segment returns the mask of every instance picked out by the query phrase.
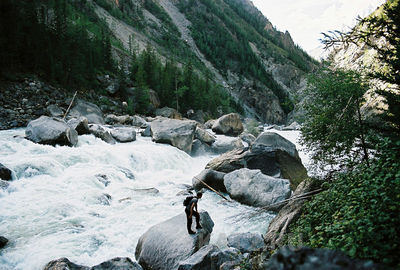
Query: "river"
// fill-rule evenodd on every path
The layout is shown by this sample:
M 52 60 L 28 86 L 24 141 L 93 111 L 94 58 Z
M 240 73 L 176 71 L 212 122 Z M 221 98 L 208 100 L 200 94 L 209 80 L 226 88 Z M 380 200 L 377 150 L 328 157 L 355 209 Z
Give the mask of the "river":
M 25 129 L 0 131 L 0 163 L 13 170 L 15 180 L 11 181 L 7 189 L 0 189 L 0 235 L 9 239 L 8 246 L 0 251 L 0 269 L 5 270 L 11 269 L 32 270 L 42 269 L 50 261 L 64 256 L 78 264 L 92 266 L 115 257 L 129 257 L 135 261 L 134 254 L 138 238 L 151 226 L 183 212 L 182 202 L 185 197 L 176 194 L 185 189 L 185 185 L 191 185 L 191 178 L 203 170 L 205 166 L 214 156 L 208 155 L 192 157 L 172 146 L 152 142 L 150 138 L 138 136 L 136 142 L 110 145 L 91 135 L 79 136 L 78 147 L 57 147 L 35 144 L 23 138 Z M 255 208 L 235 203 L 227 203 L 211 191 L 207 191 L 199 203 L 199 208 L 208 211 L 215 224 L 210 243 L 223 247 L 226 243 L 226 237 L 232 233 L 252 231 L 264 234 L 274 214 L 268 213 L 258 213 Z M 298 132 L 278 132 L 294 142 L 298 136 Z

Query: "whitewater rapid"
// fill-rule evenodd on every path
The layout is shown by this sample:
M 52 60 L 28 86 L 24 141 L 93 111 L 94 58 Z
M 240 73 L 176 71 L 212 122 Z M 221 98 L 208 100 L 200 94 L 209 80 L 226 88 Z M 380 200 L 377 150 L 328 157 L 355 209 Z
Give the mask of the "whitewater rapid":
M 201 172 L 213 156 L 209 155 L 192 157 L 172 146 L 152 142 L 150 138 L 138 136 L 136 142 L 110 145 L 91 135 L 79 136 L 78 147 L 57 147 L 35 144 L 23 138 L 24 129 L 0 131 L 0 163 L 13 170 L 14 178 L 7 189 L 0 189 L 0 235 L 9 239 L 8 245 L 0 251 L 0 270 L 14 269 L 33 270 L 41 269 L 51 260 L 66 257 L 75 263 L 88 266 L 92 266 L 115 257 L 130 257 L 133 261 L 137 241 L 141 235 L 154 225 L 183 212 L 182 202 L 185 197 L 177 194 L 191 184 L 191 178 Z M 199 208 L 208 211 L 215 224 L 210 243 L 223 247 L 226 243 L 226 237 L 232 233 L 252 231 L 264 234 L 273 215 L 269 213 L 258 213 L 255 208 L 235 203 L 227 203 L 211 191 L 207 191 L 199 203 Z

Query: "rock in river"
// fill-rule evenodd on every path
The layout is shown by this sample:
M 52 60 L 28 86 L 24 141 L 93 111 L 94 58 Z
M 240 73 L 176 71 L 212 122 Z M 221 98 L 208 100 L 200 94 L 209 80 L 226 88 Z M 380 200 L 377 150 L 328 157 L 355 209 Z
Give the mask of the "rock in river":
M 62 145 L 75 146 L 78 142 L 78 133 L 74 129 L 69 126 L 62 120 L 57 118 L 53 118 L 45 116 L 41 116 L 41 117 L 37 119 L 30 122 L 27 127 L 25 132 L 26 138 L 36 143 L 54 145 Z
M 12 174 L 11 170 L 6 167 L 2 164 L 0 162 L 0 179 L 5 180 L 11 180 L 12 178 Z
M 231 135 L 236 136 L 243 132 L 244 128 L 241 119 L 240 121 L 240 116 L 236 113 L 231 113 L 221 117 L 215 121 L 212 127 L 212 130 L 218 134 L 220 134 Z
M 200 211 L 200 222 L 203 228 L 197 231 L 196 235 L 189 235 L 186 226 L 186 217 L 185 212 L 181 214 L 163 222 L 153 226 L 144 234 L 139 239 L 136 249 L 135 256 L 141 266 L 145 269 L 173 270 L 178 268 L 179 262 L 185 260 L 197 251 L 203 246 L 208 244 L 214 224 L 208 213 L 204 211 Z

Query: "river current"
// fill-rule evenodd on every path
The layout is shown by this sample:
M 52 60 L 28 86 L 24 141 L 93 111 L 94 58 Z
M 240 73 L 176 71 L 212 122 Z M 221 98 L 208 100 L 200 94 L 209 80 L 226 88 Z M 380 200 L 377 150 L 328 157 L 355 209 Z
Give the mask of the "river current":
M 0 235 L 9 239 L 7 247 L 0 250 L 0 270 L 12 269 L 31 270 L 41 269 L 51 260 L 66 257 L 74 263 L 91 266 L 116 257 L 130 257 L 133 261 L 137 241 L 141 235 L 154 225 L 183 212 L 184 208 L 182 202 L 185 196 L 176 194 L 186 189 L 186 185 L 191 185 L 191 178 L 203 170 L 205 166 L 214 156 L 208 155 L 192 157 L 172 146 L 152 142 L 150 138 L 138 136 L 135 142 L 112 145 L 106 143 L 90 135 L 79 136 L 78 147 L 55 147 L 36 144 L 24 139 L 24 129 L 0 131 L 0 163 L 13 170 L 14 181 L 9 182 L 8 188 L 0 188 Z M 226 243 L 226 237 L 232 233 L 252 231 L 264 234 L 274 214 L 268 213 L 259 213 L 257 209 L 234 202 L 230 203 L 225 202 L 213 192 L 207 190 L 199 203 L 199 208 L 208 211 L 215 224 L 210 243 L 223 247 Z M 292 141 L 296 139 L 298 132 L 286 133 Z

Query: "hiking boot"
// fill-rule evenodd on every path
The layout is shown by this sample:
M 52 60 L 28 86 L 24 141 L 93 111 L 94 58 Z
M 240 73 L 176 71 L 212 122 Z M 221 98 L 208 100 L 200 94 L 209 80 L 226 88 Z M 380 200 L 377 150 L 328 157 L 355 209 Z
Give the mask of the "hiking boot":
M 202 227 L 199 223 L 196 227 L 196 229 L 202 229 Z
M 191 230 L 189 230 L 188 233 L 191 234 L 195 234 L 195 232 Z

